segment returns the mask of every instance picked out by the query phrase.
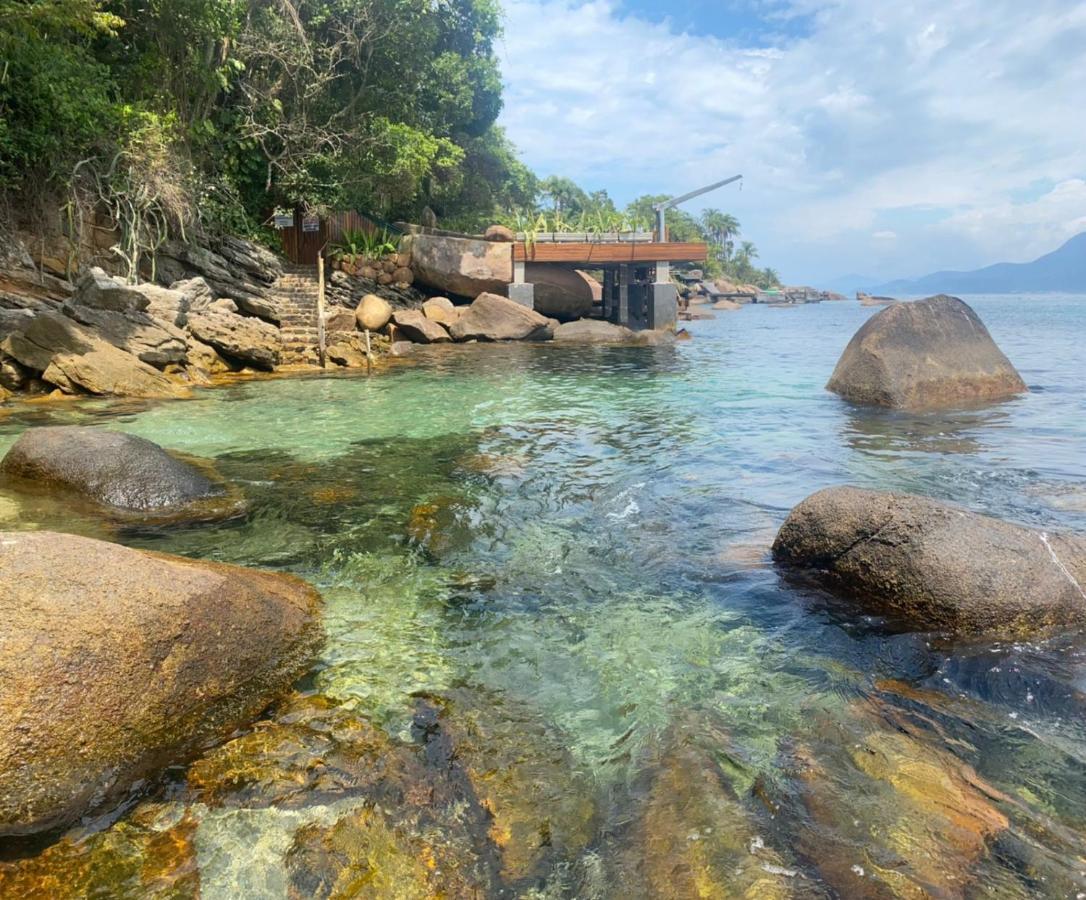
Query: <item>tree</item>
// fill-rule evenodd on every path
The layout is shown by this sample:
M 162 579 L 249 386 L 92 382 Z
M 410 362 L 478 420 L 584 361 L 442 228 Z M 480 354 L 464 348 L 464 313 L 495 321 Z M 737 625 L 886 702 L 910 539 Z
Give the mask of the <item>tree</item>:
M 722 212 L 716 209 L 707 209 L 702 213 L 701 222 L 704 230 L 719 247 L 724 261 L 730 258 L 734 250 L 733 239 L 740 233 L 740 224 L 734 216 Z

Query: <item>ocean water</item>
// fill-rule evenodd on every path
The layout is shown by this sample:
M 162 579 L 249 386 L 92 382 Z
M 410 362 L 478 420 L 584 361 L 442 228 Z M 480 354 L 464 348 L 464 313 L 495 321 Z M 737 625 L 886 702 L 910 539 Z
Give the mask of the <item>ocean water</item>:
M 819 488 L 844 483 L 925 494 L 1032 526 L 1086 532 L 1086 296 L 967 297 L 1031 389 L 1017 400 L 954 412 L 914 414 L 852 408 L 823 388 L 854 330 L 876 312 L 849 301 L 788 308 L 749 307 L 688 325 L 695 339 L 667 348 L 457 347 L 423 352 L 379 376 L 329 376 L 243 383 L 173 403 L 101 403 L 17 411 L 0 420 L 0 453 L 27 427 L 74 422 L 123 430 L 213 461 L 253 502 L 245 520 L 181 530 L 118 529 L 8 492 L 0 494 L 0 527 L 65 528 L 166 552 L 291 572 L 316 583 L 326 597 L 326 648 L 305 686 L 410 744 L 415 699 L 464 690 L 516 700 L 534 717 L 520 754 L 531 759 L 536 734 L 558 744 L 595 808 L 591 838 L 504 894 L 562 896 L 1082 896 L 1086 888 L 1086 637 L 1069 633 L 1038 643 L 951 642 L 938 635 L 905 633 L 778 575 L 766 553 L 788 509 Z M 200 889 L 204 897 L 283 897 L 291 887 L 284 852 L 304 823 L 332 821 L 352 804 L 348 798 L 302 810 L 194 810 Z M 717 835 L 728 828 L 743 836 L 738 850 Z M 707 789 L 729 799 L 703 809 Z

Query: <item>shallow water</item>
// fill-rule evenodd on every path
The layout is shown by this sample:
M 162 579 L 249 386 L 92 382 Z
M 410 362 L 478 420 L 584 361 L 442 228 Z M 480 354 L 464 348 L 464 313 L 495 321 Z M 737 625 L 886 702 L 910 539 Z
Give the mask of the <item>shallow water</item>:
M 326 599 L 327 645 L 304 689 L 331 699 L 409 745 L 417 698 L 465 690 L 522 704 L 539 730 L 526 729 L 519 754 L 529 762 L 541 738 L 560 748 L 574 782 L 547 785 L 551 792 L 583 792 L 594 808 L 591 837 L 495 890 L 553 896 L 1083 896 L 1086 877 L 1086 639 L 1070 634 L 1039 644 L 952 644 L 935 635 L 906 634 L 777 576 L 765 553 L 788 509 L 816 489 L 840 483 L 923 493 L 1034 526 L 1086 531 L 1086 297 L 969 298 L 1032 391 L 1021 399 L 973 410 L 917 415 L 852 409 L 822 389 L 841 350 L 872 311 L 850 302 L 782 309 L 751 307 L 689 326 L 696 339 L 673 348 L 471 347 L 425 353 L 380 377 L 332 377 L 255 382 L 202 393 L 193 401 L 18 412 L 0 421 L 0 453 L 28 426 L 76 421 L 129 431 L 175 449 L 211 458 L 253 501 L 248 518 L 214 527 L 116 532 L 15 495 L 0 495 L 0 526 L 64 527 L 146 548 L 293 572 L 319 585 Z M 299 809 L 215 809 L 168 793 L 150 798 L 190 817 L 202 897 L 283 897 L 290 883 L 283 857 L 304 824 L 333 822 L 360 803 L 341 796 Z M 769 884 L 738 874 L 752 865 Z

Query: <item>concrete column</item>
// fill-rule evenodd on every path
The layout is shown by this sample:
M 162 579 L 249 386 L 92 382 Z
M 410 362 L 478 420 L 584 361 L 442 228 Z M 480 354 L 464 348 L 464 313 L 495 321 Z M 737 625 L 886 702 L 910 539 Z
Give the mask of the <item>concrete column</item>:
M 678 320 L 678 292 L 676 286 L 670 281 L 670 262 L 657 262 L 655 283 L 650 286 L 646 312 L 646 327 L 655 330 L 665 330 L 675 328 Z
M 508 286 L 508 298 L 530 309 L 534 309 L 534 285 L 526 282 L 526 264 L 522 261 L 514 261 L 513 265 L 514 275 L 514 281 Z
M 618 275 L 618 294 L 617 323 L 624 326 L 629 325 L 629 302 L 630 268 L 626 263 L 619 266 Z

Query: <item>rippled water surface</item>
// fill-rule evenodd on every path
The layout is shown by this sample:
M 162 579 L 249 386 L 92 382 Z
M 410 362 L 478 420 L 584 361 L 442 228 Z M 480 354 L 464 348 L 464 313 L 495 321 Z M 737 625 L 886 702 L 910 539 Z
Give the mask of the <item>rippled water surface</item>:
M 400 747 L 420 746 L 420 701 L 477 716 L 448 771 L 462 764 L 483 811 L 473 859 L 496 872 L 482 893 L 507 896 L 1084 897 L 1086 881 L 1086 639 L 1069 634 L 1038 644 L 951 644 L 937 635 L 902 634 L 813 591 L 783 582 L 767 560 L 768 545 L 790 507 L 818 488 L 840 483 L 918 492 L 1035 526 L 1086 532 L 1086 297 L 972 298 L 971 302 L 1032 389 L 1028 397 L 979 409 L 919 415 L 853 409 L 823 390 L 836 359 L 870 311 L 850 302 L 785 309 L 751 307 L 690 326 L 695 340 L 669 348 L 470 347 L 423 354 L 378 377 L 331 377 L 254 382 L 202 393 L 191 402 L 16 412 L 0 422 L 0 452 L 26 427 L 74 421 L 124 430 L 213 461 L 253 502 L 248 518 L 212 528 L 112 532 L 98 521 L 66 518 L 64 527 L 156 550 L 292 572 L 317 584 L 325 595 L 327 641 L 320 663 L 300 689 L 374 726 Z M 409 875 L 380 879 L 416 822 L 369 824 L 333 854 L 325 831 L 319 863 L 301 853 L 308 836 L 375 804 L 365 792 L 328 790 L 301 804 L 193 801 L 181 771 L 105 831 L 86 828 L 54 869 L 87 867 L 85 846 L 128 827 L 173 836 L 184 822 L 190 874 L 180 881 L 146 878 L 154 850 L 133 841 L 113 883 L 117 894 L 221 897 L 418 896 Z M 0 497 L 0 525 L 58 528 L 57 510 L 8 494 Z M 451 896 L 473 895 L 437 863 L 424 876 Z M 352 879 L 313 879 L 354 859 Z

